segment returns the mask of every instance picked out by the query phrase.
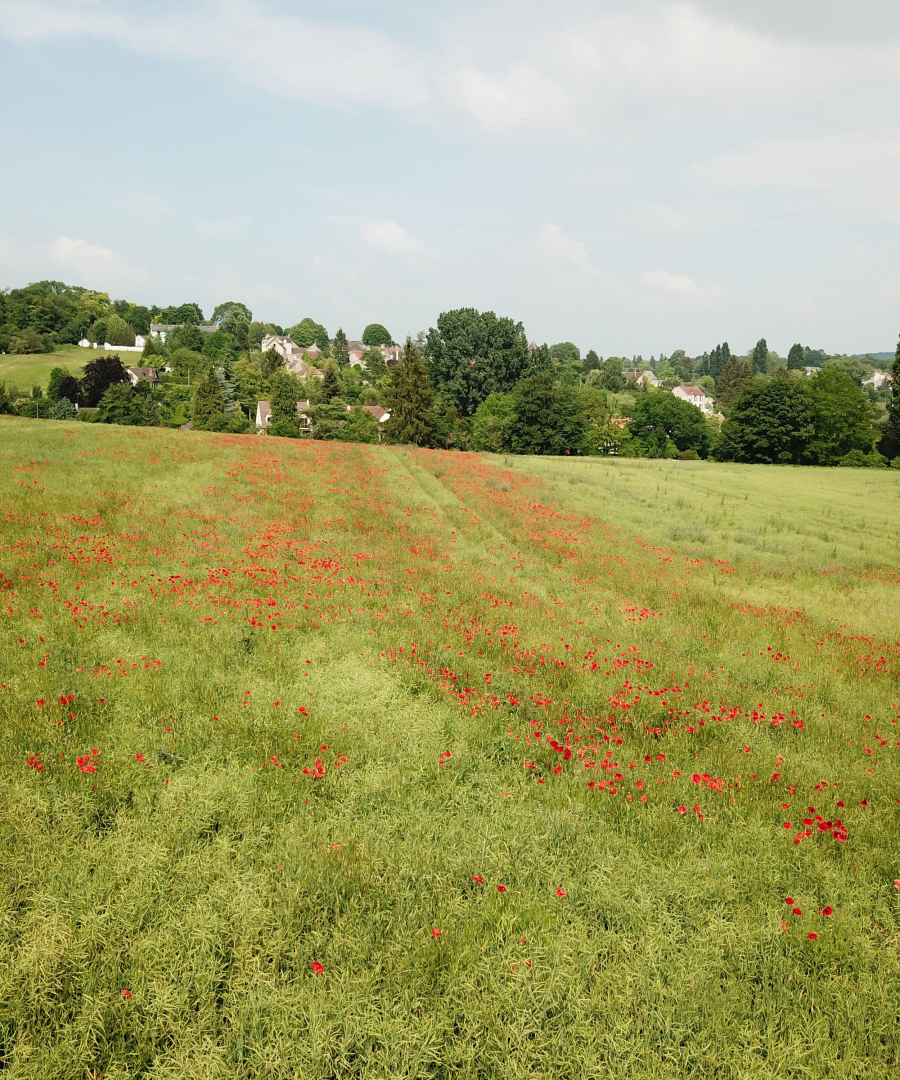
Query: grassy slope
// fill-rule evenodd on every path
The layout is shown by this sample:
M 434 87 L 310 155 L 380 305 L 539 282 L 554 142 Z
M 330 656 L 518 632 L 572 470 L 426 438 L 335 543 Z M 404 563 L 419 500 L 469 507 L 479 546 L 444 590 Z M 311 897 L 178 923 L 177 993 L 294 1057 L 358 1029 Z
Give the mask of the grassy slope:
M 898 1069 L 897 710 L 896 581 L 900 478 L 895 474 L 624 462 L 496 461 L 434 452 L 36 423 L 0 420 L 0 610 L 4 611 L 0 823 L 0 1048 L 11 1077 L 139 1076 L 879 1077 Z M 846 843 L 823 831 L 792 843 L 808 807 L 847 826 Z
M 46 389 L 50 373 L 56 367 L 67 368 L 72 375 L 80 379 L 85 364 L 101 356 L 116 354 L 115 350 L 109 351 L 75 347 L 59 349 L 51 354 L 18 355 L 6 354 L 0 355 L 0 380 L 11 386 L 16 386 L 29 391 L 33 385 L 39 385 Z M 139 363 L 141 358 L 139 353 L 119 353 L 124 364 Z

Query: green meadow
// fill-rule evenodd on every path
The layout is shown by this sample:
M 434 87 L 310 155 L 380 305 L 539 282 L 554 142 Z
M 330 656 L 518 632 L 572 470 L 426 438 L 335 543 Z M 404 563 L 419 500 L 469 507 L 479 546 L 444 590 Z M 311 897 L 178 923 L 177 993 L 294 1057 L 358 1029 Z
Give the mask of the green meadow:
M 75 378 L 80 378 L 85 364 L 101 356 L 120 355 L 125 366 L 131 363 L 141 364 L 141 354 L 83 348 L 74 347 L 60 347 L 51 353 L 18 355 L 14 354 L 0 354 L 0 382 L 28 391 L 35 385 L 39 385 L 46 390 L 51 371 L 57 367 L 66 368 Z
M 900 472 L 746 467 L 700 462 L 496 457 L 402 448 L 0 418 L 0 891 L 0 1065 L 13 1078 L 683 1078 L 882 1078 L 900 1071 L 899 592 Z

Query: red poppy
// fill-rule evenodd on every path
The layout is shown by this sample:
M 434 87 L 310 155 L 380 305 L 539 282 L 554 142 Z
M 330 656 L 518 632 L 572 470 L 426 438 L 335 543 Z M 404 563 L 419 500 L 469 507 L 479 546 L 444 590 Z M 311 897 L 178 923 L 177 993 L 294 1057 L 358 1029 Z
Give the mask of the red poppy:
M 122 989 L 121 993 L 124 998 L 129 999 L 132 997 L 132 993 L 126 989 Z
M 439 938 L 441 934 L 441 930 L 438 928 L 432 928 L 432 935 L 435 939 Z
M 504 893 L 508 890 L 506 886 L 502 884 L 498 884 L 497 887 L 497 892 L 500 893 Z
M 566 891 L 560 887 L 556 891 L 557 897 L 565 898 L 567 895 Z
M 808 934 L 808 939 L 812 941 L 813 941 L 817 940 L 818 936 L 816 932 L 812 932 Z
M 472 877 L 473 882 L 477 883 L 479 884 L 483 882 L 483 877 L 481 876 L 473 875 L 473 879 Z
M 796 907 L 792 908 L 792 914 L 796 916 L 800 916 L 802 915 L 802 911 L 799 907 Z
M 313 961 L 310 966 L 313 973 L 318 975 L 324 973 L 324 967 L 321 963 L 317 961 Z
M 833 913 L 833 909 L 831 906 L 827 906 L 823 908 L 821 914 L 824 916 L 831 916 Z
M 791 826 L 791 822 L 787 821 L 782 824 L 785 829 L 789 829 L 793 826 Z
M 794 904 L 794 901 L 792 897 L 789 897 L 785 898 L 785 903 L 789 905 L 789 906 Z

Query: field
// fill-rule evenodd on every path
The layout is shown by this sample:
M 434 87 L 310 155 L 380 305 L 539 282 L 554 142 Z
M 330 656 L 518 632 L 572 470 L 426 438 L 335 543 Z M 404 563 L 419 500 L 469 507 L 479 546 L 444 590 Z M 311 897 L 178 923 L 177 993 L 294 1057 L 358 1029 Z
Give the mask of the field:
M 900 1071 L 900 787 L 898 783 L 900 478 L 895 470 L 817 470 L 624 460 L 507 459 L 409 449 L 31 421 L 0 419 L 0 721 L 0 890 L 0 1064 L 11 1078 L 551 1077 L 556 1078 L 882 1078 Z
M 35 385 L 39 385 L 46 389 L 51 371 L 57 367 L 66 368 L 77 378 L 81 377 L 84 365 L 99 356 L 116 355 L 116 351 L 97 350 L 75 347 L 58 348 L 54 353 L 21 355 L 9 354 L 0 354 L 0 380 L 8 386 L 15 386 L 28 392 Z M 124 365 L 141 363 L 140 353 L 128 353 L 118 352 Z

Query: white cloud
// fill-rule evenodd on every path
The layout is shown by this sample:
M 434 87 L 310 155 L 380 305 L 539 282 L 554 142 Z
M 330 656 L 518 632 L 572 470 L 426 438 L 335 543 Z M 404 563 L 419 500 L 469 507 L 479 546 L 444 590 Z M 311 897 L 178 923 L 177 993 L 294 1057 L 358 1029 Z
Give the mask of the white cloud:
M 88 242 L 82 239 L 74 239 L 64 236 L 59 236 L 48 245 L 47 252 L 51 261 L 60 268 L 72 272 L 83 280 L 93 281 L 98 288 L 106 288 L 103 283 L 113 281 L 117 282 L 139 280 L 145 277 L 145 271 L 127 264 L 108 248 Z
M 561 265 L 574 267 L 587 276 L 600 282 L 610 289 L 621 289 L 621 285 L 613 275 L 608 274 L 591 264 L 584 243 L 576 240 L 555 223 L 548 223 L 539 228 L 535 241 L 537 249 L 544 258 Z
M 713 301 L 727 298 L 730 294 L 725 285 L 714 281 L 702 286 L 696 282 L 688 275 L 660 270 L 644 272 L 641 276 L 642 282 L 660 299 L 672 300 L 696 306 L 706 306 Z
M 566 92 L 554 81 L 535 67 L 523 64 L 511 65 L 504 75 L 488 74 L 468 64 L 443 79 L 440 88 L 444 102 L 473 117 L 480 127 L 491 133 L 521 130 L 525 128 L 569 126 L 573 111 Z
M 799 138 L 762 138 L 753 141 L 740 151 L 726 153 L 693 165 L 691 172 L 696 181 L 702 185 L 723 190 L 765 188 L 817 196 L 813 201 L 806 200 L 807 208 L 841 203 L 853 211 L 867 213 L 894 221 L 900 220 L 900 191 L 896 179 L 900 171 L 900 129 L 889 129 L 876 132 L 851 132 Z
M 236 240 L 253 220 L 251 216 L 239 215 L 210 220 L 200 220 L 195 223 L 195 227 L 200 234 L 212 239 L 227 240 Z
M 364 223 L 360 229 L 360 237 L 364 244 L 373 249 L 387 254 L 396 256 L 416 254 L 425 250 L 425 244 L 420 240 L 411 236 L 405 228 L 393 220 L 377 220 Z

